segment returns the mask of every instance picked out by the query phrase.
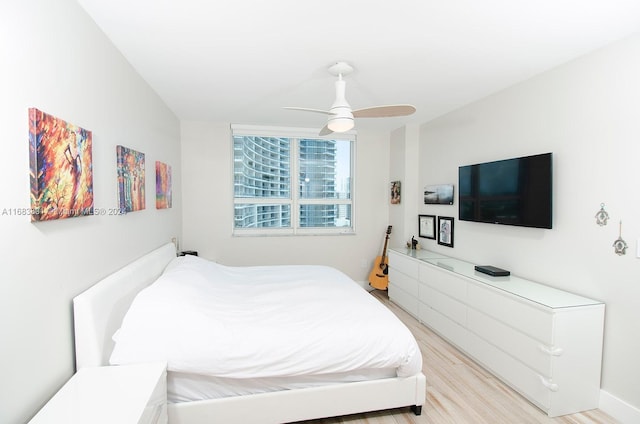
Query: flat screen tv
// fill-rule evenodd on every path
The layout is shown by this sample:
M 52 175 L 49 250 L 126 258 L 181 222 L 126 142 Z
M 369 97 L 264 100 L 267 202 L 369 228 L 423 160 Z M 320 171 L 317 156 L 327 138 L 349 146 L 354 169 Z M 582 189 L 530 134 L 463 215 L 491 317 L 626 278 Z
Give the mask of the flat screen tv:
M 459 220 L 550 229 L 552 228 L 552 153 L 534 155 L 463 166 L 459 166 Z

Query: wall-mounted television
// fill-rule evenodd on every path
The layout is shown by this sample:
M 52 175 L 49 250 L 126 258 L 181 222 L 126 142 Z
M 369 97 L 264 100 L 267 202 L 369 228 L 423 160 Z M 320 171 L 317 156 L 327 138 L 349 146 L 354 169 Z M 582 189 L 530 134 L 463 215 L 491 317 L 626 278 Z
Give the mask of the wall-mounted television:
M 552 229 L 552 152 L 535 155 L 462 166 L 459 167 L 459 220 Z

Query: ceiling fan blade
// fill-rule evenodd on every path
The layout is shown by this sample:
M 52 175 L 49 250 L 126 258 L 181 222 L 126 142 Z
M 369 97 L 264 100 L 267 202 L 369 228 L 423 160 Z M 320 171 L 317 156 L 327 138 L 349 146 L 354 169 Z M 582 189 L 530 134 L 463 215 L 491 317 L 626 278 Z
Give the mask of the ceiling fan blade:
M 294 110 L 311 112 L 320 113 L 328 115 L 332 115 L 330 111 L 315 109 L 310 108 L 292 107 L 284 107 L 284 109 L 290 110 Z
M 366 118 L 389 117 L 405 116 L 413 114 L 416 110 L 414 106 L 406 104 L 402 104 L 400 105 L 391 105 L 371 107 L 355 110 L 352 113 L 355 118 Z
M 327 127 L 329 126 L 327 125 L 325 125 L 321 130 L 319 133 L 320 136 L 324 136 L 333 133 L 333 131 Z

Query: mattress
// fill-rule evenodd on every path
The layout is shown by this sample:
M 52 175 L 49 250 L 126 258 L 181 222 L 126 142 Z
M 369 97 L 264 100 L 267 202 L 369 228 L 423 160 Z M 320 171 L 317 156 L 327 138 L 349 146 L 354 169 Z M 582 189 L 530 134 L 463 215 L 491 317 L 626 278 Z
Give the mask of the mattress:
M 228 267 L 196 256 L 186 256 L 173 259 L 158 280 L 137 295 L 114 337 L 115 346 L 109 362 L 114 365 L 164 360 L 168 365 L 170 401 L 184 401 L 227 396 L 367 379 L 411 376 L 421 371 L 422 359 L 418 345 L 411 333 L 397 317 L 350 278 L 334 268 L 323 266 Z

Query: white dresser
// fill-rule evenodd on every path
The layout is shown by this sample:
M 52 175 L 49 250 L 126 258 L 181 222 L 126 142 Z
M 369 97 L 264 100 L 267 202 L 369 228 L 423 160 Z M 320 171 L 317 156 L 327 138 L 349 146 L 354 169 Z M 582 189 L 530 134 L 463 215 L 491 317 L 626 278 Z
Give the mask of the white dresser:
M 552 417 L 598 408 L 599 399 L 605 303 L 513 276 L 494 277 L 475 271 L 473 264 L 429 251 L 400 248 L 389 250 L 389 298 L 485 367 Z
M 31 424 L 162 424 L 167 424 L 166 387 L 166 363 L 81 368 L 30 421 Z

